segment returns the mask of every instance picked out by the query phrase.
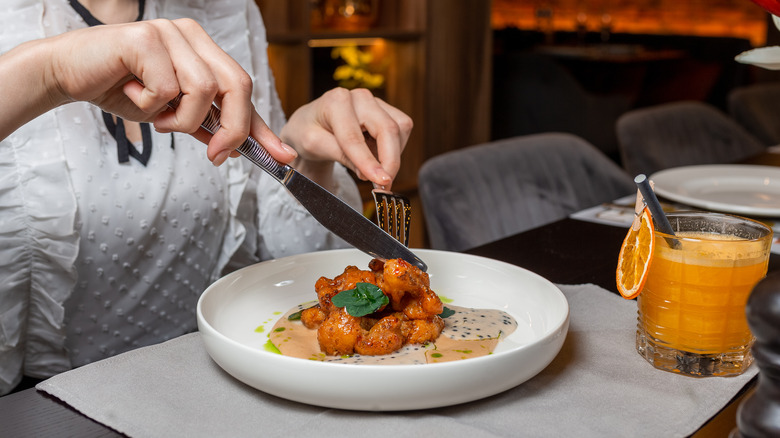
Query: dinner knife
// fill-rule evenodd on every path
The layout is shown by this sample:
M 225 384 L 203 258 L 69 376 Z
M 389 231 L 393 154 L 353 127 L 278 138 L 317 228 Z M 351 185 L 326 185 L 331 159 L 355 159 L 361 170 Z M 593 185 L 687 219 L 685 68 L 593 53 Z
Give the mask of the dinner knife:
M 269 174 L 286 188 L 312 215 L 315 219 L 328 229 L 354 247 L 375 258 L 386 260 L 400 258 L 416 266 L 425 272 L 428 266 L 404 245 L 342 200 L 291 167 L 277 162 L 257 140 L 250 136 L 235 150 Z M 213 103 L 207 116 L 200 126 L 213 135 L 220 127 L 221 110 Z M 169 108 L 176 109 L 182 97 L 181 93 L 177 98 L 168 103 Z

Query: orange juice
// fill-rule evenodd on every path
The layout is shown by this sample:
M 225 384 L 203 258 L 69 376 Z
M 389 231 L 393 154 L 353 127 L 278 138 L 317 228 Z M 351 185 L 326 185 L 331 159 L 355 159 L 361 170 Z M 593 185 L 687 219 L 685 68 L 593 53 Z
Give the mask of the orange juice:
M 753 361 L 749 350 L 753 339 L 746 321 L 745 308 L 748 297 L 754 286 L 766 275 L 771 241 L 771 230 L 759 223 L 731 216 L 711 214 L 698 214 L 699 220 L 690 222 L 674 221 L 675 215 L 670 215 L 670 222 L 678 227 L 674 239 L 657 231 L 655 248 L 646 283 L 637 300 L 639 319 L 637 338 L 637 350 L 649 361 L 660 368 L 692 375 L 731 375 L 741 373 Z M 752 232 L 720 233 L 724 221 L 739 227 L 748 227 Z M 707 225 L 700 219 L 707 215 Z M 688 224 L 696 231 L 687 231 Z

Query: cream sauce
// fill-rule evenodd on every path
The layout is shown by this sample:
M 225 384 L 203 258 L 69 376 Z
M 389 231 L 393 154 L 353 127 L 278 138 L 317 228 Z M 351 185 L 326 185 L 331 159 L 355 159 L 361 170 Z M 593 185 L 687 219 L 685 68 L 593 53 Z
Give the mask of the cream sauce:
M 444 318 L 445 327 L 437 340 L 425 345 L 407 345 L 393 354 L 380 356 L 364 356 L 357 354 L 350 356 L 328 356 L 321 352 L 317 338 L 317 329 L 307 329 L 300 321 L 288 321 L 289 315 L 314 305 L 315 301 L 299 305 L 289 311 L 278 320 L 269 334 L 270 341 L 283 355 L 318 361 L 359 364 L 420 364 L 452 361 L 484 356 L 492 353 L 502 337 L 509 336 L 517 327 L 517 321 L 506 312 L 492 309 L 476 309 L 447 305 L 454 313 Z

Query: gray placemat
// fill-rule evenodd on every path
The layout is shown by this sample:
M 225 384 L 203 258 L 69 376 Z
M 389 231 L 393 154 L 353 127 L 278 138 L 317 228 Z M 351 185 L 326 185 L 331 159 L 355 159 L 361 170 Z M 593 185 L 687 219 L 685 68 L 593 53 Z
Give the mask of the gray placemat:
M 755 365 L 740 377 L 695 379 L 655 370 L 635 352 L 636 304 L 594 285 L 560 286 L 571 308 L 570 329 L 562 350 L 553 362 L 538 375 L 516 388 L 483 400 L 450 407 L 418 411 L 384 413 L 358 412 L 321 408 L 289 401 L 265 394 L 243 384 L 224 372 L 210 359 L 198 334 L 191 334 L 157 345 L 136 350 L 55 376 L 39 384 L 37 388 L 58 398 L 92 419 L 133 437 L 225 437 L 369 436 L 374 437 L 427 436 L 512 437 L 520 436 L 549 437 L 572 436 L 672 437 L 690 435 L 725 405 L 757 372 Z

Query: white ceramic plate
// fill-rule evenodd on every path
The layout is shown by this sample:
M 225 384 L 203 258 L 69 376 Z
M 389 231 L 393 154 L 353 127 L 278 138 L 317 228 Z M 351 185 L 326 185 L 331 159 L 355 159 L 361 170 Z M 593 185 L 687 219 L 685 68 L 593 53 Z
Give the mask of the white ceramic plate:
M 780 217 L 780 168 L 771 166 L 747 165 L 699 165 L 673 168 L 657 172 L 649 178 L 655 182 L 655 191 L 658 195 L 673 201 L 704 209 L 754 216 Z
M 288 357 L 265 351 L 268 332 L 282 314 L 296 305 L 315 299 L 314 283 L 321 276 L 333 278 L 351 264 L 366 270 L 370 257 L 354 249 L 346 249 L 305 254 L 260 263 L 229 274 L 211 285 L 202 295 L 197 306 L 198 325 L 208 352 L 218 365 L 239 380 L 264 392 L 290 400 L 326 407 L 356 410 L 389 411 L 442 407 L 484 398 L 515 387 L 543 370 L 560 351 L 568 330 L 569 310 L 565 297 L 557 287 L 542 277 L 513 265 L 481 257 L 431 250 L 414 250 L 428 264 L 432 290 L 452 300 L 452 304 L 468 307 L 502 309 L 519 322 L 518 329 L 499 344 L 494 354 L 462 361 L 417 365 L 362 365 L 321 362 Z M 260 325 L 266 330 L 262 333 L 255 331 Z

